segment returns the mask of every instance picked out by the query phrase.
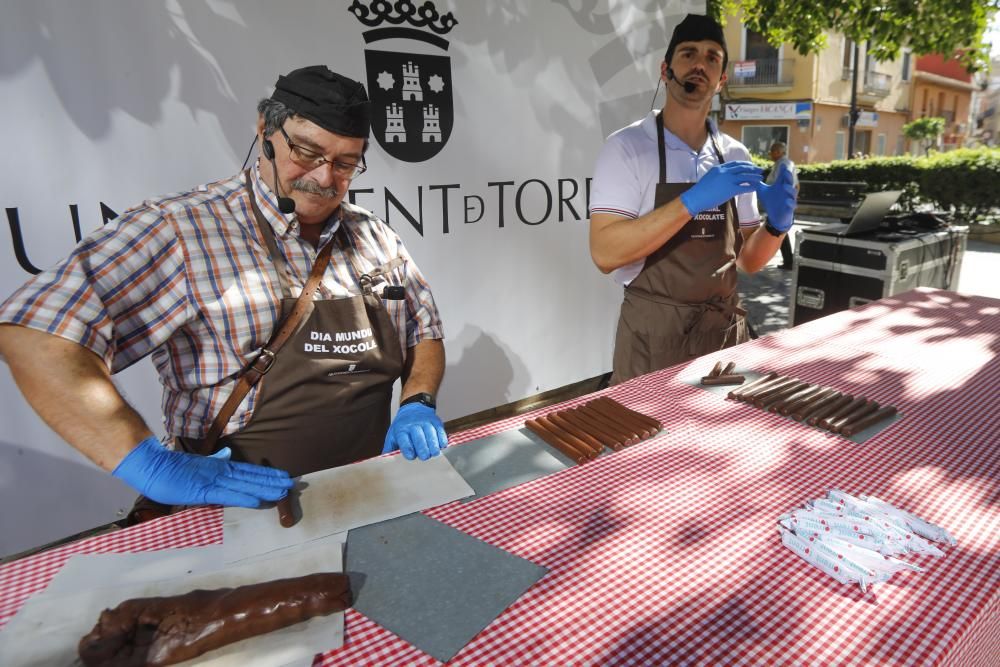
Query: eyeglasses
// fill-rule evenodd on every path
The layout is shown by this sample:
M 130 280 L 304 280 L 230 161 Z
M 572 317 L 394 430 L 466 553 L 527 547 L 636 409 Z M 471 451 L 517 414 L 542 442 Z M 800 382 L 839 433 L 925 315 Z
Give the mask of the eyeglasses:
M 367 170 L 363 155 L 358 163 L 339 159 L 329 160 L 320 153 L 293 143 L 282 126 L 280 130 L 289 147 L 291 160 L 301 167 L 312 170 L 327 164 L 331 164 L 335 174 L 352 180 Z

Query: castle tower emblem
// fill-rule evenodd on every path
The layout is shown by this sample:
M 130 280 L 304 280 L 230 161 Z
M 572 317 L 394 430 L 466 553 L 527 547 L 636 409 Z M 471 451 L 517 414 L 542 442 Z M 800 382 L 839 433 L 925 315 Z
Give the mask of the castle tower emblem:
M 369 98 L 372 103 L 372 133 L 382 149 L 397 159 L 409 162 L 422 162 L 430 159 L 442 150 L 450 137 L 454 121 L 451 62 L 447 55 L 366 49 L 365 54 Z M 361 34 L 367 45 L 384 40 L 394 40 L 393 45 L 406 44 L 405 40 L 416 40 L 447 53 L 450 43 L 442 36 L 449 33 L 458 23 L 451 12 L 440 14 L 430 0 L 418 4 L 410 2 L 385 2 L 381 0 L 353 0 L 348 9 L 368 29 Z M 426 51 L 426 45 L 418 50 Z

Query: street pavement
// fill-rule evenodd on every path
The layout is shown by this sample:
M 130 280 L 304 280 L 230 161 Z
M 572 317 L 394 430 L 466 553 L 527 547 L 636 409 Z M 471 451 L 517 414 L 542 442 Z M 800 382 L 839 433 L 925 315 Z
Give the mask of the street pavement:
M 790 301 L 793 271 L 779 268 L 781 261 L 780 252 L 776 254 L 769 264 L 755 275 L 740 274 L 739 288 L 745 308 L 749 311 L 751 323 L 760 336 L 789 326 Z M 962 263 L 957 287 L 951 289 L 959 292 L 1000 298 L 1000 244 L 969 240 Z M 803 229 L 809 226 L 796 223 L 795 230 Z M 997 226 L 997 238 L 1000 239 L 1000 226 Z

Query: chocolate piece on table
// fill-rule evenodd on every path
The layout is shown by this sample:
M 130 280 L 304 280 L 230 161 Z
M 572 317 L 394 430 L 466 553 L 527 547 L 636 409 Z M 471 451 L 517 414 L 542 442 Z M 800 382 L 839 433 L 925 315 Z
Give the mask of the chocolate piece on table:
M 589 403 L 598 411 L 602 411 L 611 419 L 616 421 L 637 435 L 641 440 L 651 436 L 654 432 L 652 427 L 634 419 L 622 410 L 620 405 L 614 405 L 610 402 L 596 399 Z
M 874 401 L 867 401 L 859 407 L 849 413 L 842 416 L 831 423 L 830 430 L 836 433 L 841 433 L 843 428 L 849 424 L 859 420 L 875 412 L 879 409 L 879 404 Z
M 832 393 L 814 402 L 807 406 L 804 406 L 792 412 L 791 417 L 799 421 L 803 421 L 824 409 L 841 398 L 844 395 L 838 391 L 833 391 Z
M 735 362 L 729 362 L 722 370 L 719 375 L 723 375 L 723 376 L 732 374 L 735 368 Z
M 814 405 L 824 398 L 835 393 L 832 388 L 817 386 L 815 390 L 794 400 L 791 400 L 780 407 L 779 413 L 783 415 L 789 415 L 801 410 L 805 410 Z
M 572 408 L 564 411 L 565 415 L 577 421 L 597 436 L 608 446 L 617 451 L 621 449 L 627 444 L 631 444 L 628 440 L 615 432 L 614 428 L 590 415 L 575 408 Z
M 769 392 L 765 392 L 751 400 L 756 407 L 766 410 L 772 405 L 797 392 L 802 389 L 807 388 L 809 384 L 802 381 L 796 381 Z
M 644 435 L 637 429 L 612 413 L 610 409 L 606 406 L 601 406 L 595 401 L 589 401 L 578 408 L 580 410 L 592 415 L 596 418 L 600 418 L 610 425 L 614 427 L 617 432 L 621 433 L 631 439 L 633 443 L 643 439 Z
M 808 384 L 790 393 L 786 394 L 779 400 L 769 404 L 768 410 L 772 412 L 780 412 L 780 410 L 800 400 L 813 394 L 822 389 L 819 385 Z
M 839 398 L 829 403 L 822 409 L 815 412 L 804 420 L 810 425 L 817 426 L 819 421 L 834 413 L 850 403 L 854 400 L 853 395 L 847 394 L 842 394 Z
M 296 624 L 314 617 L 344 610 L 352 604 L 349 578 L 344 574 L 318 573 L 305 576 L 217 590 L 195 590 L 179 596 L 130 599 L 101 613 L 96 625 L 78 644 L 78 653 L 84 665 L 119 667 L 170 665 L 194 658 L 219 647 Z
M 655 432 L 659 432 L 663 427 L 661 423 L 654 418 L 631 409 L 627 407 L 615 400 L 607 396 L 601 396 L 597 400 L 609 404 L 614 408 L 623 413 L 628 417 L 641 424 L 650 428 Z
M 773 381 L 779 377 L 778 373 L 772 372 L 726 394 L 728 399 L 742 400 L 741 396 L 758 388 L 765 384 Z
M 717 376 L 721 374 L 723 368 L 723 364 L 721 361 L 717 361 L 711 370 L 708 374 L 708 377 L 713 377 Z
M 765 398 L 772 394 L 800 381 L 794 378 L 782 376 L 771 382 L 763 385 L 752 391 L 740 395 L 740 400 L 750 403 L 754 403 L 757 400 Z
M 557 424 L 553 423 L 546 415 L 535 418 L 540 424 L 588 459 L 596 458 L 596 453 L 584 442 Z
M 301 508 L 295 500 L 296 491 L 294 488 L 289 490 L 285 497 L 276 503 L 276 508 L 278 513 L 280 525 L 287 528 L 293 527 L 297 523 L 298 518 L 301 514 Z M 267 467 L 273 467 L 268 458 L 263 458 L 261 464 Z
M 745 382 L 745 376 L 739 375 L 722 374 L 714 377 L 703 377 L 701 380 L 701 384 L 707 386 L 732 385 L 738 385 Z
M 575 449 L 553 433 L 549 431 L 535 420 L 530 419 L 525 421 L 525 426 L 544 441 L 577 463 L 583 463 L 589 458 Z
M 843 417 L 848 415 L 855 410 L 864 405 L 867 400 L 863 397 L 857 397 L 850 402 L 842 406 L 825 417 L 818 420 L 816 425 L 824 429 L 831 430 L 831 424 Z
M 885 406 L 877 411 L 857 421 L 844 426 L 841 431 L 842 435 L 849 437 L 874 425 L 894 416 L 897 411 L 895 407 L 891 406 Z
M 596 454 L 600 454 L 604 448 L 604 444 L 599 441 L 584 428 L 574 423 L 561 412 L 555 412 L 547 415 L 547 418 L 555 424 L 580 440 L 591 450 Z

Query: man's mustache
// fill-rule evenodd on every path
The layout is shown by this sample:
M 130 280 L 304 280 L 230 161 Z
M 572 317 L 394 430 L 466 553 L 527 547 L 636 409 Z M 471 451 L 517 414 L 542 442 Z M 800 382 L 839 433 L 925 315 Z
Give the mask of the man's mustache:
M 339 193 L 334 187 L 324 187 L 320 186 L 314 182 L 306 179 L 295 179 L 291 185 L 291 189 L 313 194 L 319 195 L 326 198 L 335 198 Z

